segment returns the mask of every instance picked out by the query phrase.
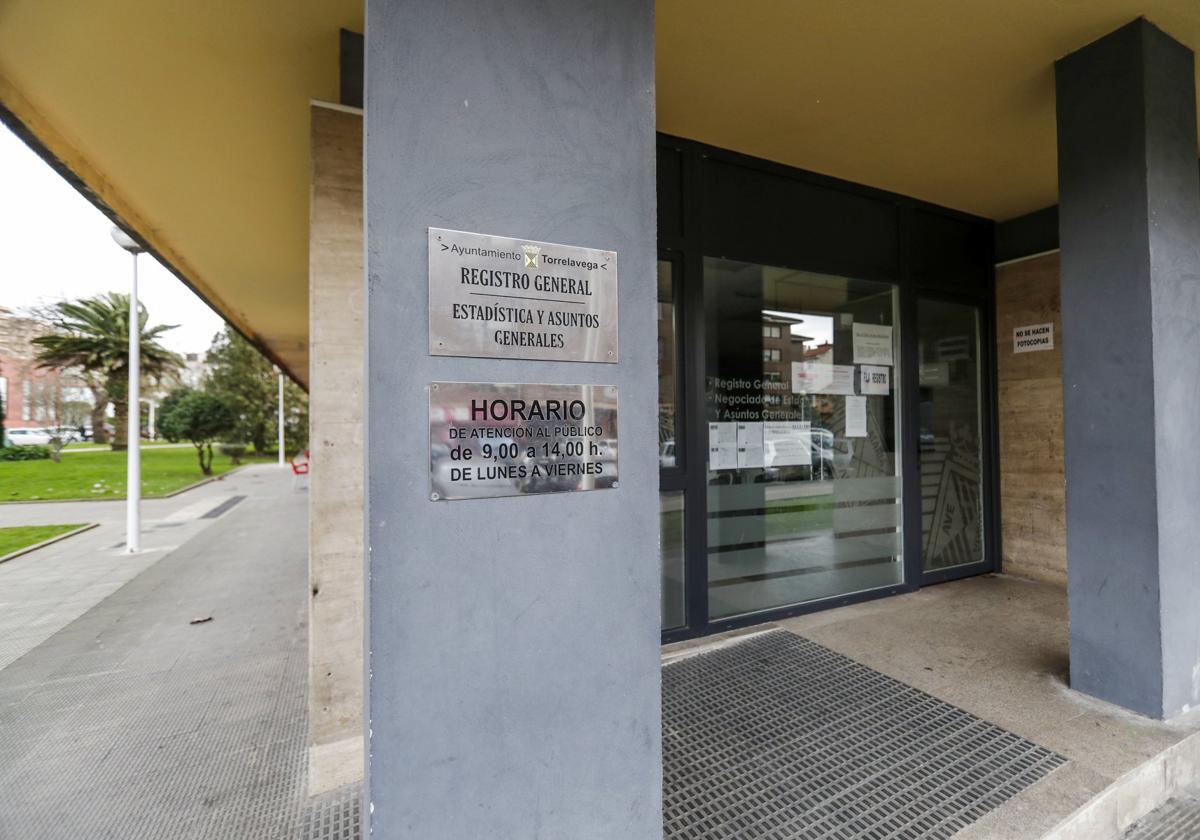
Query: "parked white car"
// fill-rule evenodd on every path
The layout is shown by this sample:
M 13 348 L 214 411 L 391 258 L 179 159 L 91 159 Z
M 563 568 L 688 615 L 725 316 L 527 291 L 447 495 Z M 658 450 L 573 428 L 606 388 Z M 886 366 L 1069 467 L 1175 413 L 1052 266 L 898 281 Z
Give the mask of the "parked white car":
M 80 442 L 84 439 L 79 428 L 63 426 L 58 428 L 47 428 L 43 430 L 48 434 L 59 436 L 63 443 L 66 444 Z
M 24 428 L 26 429 L 5 429 L 8 445 L 17 446 L 40 445 L 49 445 L 52 435 L 44 429 Z

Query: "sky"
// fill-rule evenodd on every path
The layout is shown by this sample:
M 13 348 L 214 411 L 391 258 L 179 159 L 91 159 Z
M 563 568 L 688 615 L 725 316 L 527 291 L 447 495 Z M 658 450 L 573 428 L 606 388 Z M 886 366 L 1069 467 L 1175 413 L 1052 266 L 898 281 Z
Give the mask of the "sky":
M 108 291 L 129 292 L 132 258 L 111 239 L 112 223 L 10 131 L 0 123 L 0 306 L 19 311 L 68 299 L 87 297 Z M 139 256 L 139 300 L 148 309 L 150 324 L 179 324 L 160 338 L 163 344 L 178 353 L 205 352 L 224 321 L 186 286 L 147 253 Z

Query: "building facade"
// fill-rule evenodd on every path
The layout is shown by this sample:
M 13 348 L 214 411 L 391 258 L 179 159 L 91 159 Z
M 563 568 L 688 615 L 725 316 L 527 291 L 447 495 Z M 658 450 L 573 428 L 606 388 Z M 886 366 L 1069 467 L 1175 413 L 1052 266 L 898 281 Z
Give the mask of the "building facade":
M 186 85 L 110 54 L 82 95 L 39 57 L 53 45 L 26 32 L 0 42 L 4 116 L 71 172 L 107 210 L 314 392 L 310 580 L 312 757 L 326 788 L 364 771 L 368 814 L 375 837 L 661 837 L 661 645 L 998 571 L 1067 585 L 1071 688 L 1158 720 L 1200 705 L 1199 461 L 1190 432 L 1199 413 L 1200 197 L 1194 55 L 1200 31 L 1187 3 L 997 3 L 982 26 L 977 8 L 934 0 L 871 10 L 809 4 L 584 3 L 426 4 L 381 1 L 300 15 L 291 27 L 254 28 L 230 55 L 272 52 L 294 73 L 231 72 L 197 48 L 188 78 L 238 79 L 225 98 L 259 107 L 204 112 L 168 153 L 115 142 L 86 103 L 147 79 L 149 106 L 131 106 L 134 127 L 160 123 Z M 476 233 L 524 243 L 526 260 L 559 243 L 616 256 L 611 357 L 447 351 L 437 344 L 433 231 Z M 476 498 L 446 500 L 456 414 L 434 396 L 442 385 L 550 392 L 604 388 L 610 475 L 537 494 L 500 482 Z M 184 147 L 200 158 L 227 142 L 231 163 L 176 171 Z M 256 248 L 229 247 L 227 227 L 257 231 Z M 222 39 L 205 18 L 183 24 Z
M 32 339 L 47 332 L 50 327 L 43 321 L 0 308 L 0 400 L 3 406 L 5 429 L 68 427 L 78 429 L 91 423 L 92 392 L 78 372 L 40 367 L 36 360 L 36 349 Z

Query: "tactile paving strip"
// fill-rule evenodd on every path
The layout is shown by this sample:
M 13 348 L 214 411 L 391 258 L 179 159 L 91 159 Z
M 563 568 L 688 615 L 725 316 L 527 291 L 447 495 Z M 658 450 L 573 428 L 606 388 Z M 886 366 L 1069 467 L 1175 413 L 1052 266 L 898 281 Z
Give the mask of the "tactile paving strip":
M 1064 757 L 788 631 L 774 631 L 663 667 L 664 835 L 669 840 L 815 840 L 827 838 L 873 840 L 948 838 L 1067 761 Z
M 1124 834 L 1124 840 L 1195 840 L 1200 837 L 1200 792 L 1191 792 L 1171 799 L 1141 819 Z

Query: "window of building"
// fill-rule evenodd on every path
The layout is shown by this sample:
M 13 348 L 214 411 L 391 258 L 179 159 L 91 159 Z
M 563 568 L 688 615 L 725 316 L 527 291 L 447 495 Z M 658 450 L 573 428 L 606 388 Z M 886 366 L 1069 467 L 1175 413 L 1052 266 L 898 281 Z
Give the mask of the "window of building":
M 763 362 L 780 362 L 782 358 L 781 350 L 778 348 L 763 348 Z
M 782 337 L 782 329 L 780 325 L 767 324 L 763 324 L 763 337 L 770 339 L 778 339 Z

